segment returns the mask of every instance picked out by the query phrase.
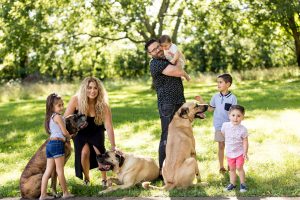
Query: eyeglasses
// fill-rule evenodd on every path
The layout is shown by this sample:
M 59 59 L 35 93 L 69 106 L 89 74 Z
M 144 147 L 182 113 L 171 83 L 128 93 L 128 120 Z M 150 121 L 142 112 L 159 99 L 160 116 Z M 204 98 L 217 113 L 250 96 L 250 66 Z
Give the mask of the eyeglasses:
M 160 45 L 158 45 L 158 46 L 154 48 L 150 51 L 148 52 L 151 53 L 152 53 L 156 51 L 160 48 Z

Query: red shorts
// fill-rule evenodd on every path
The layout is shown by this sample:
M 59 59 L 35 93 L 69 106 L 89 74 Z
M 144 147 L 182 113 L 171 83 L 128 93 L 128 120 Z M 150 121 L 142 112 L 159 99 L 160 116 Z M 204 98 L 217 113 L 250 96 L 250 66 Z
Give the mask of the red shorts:
M 230 168 L 242 167 L 244 164 L 244 159 L 243 154 L 235 158 L 231 158 L 227 157 L 227 161 Z

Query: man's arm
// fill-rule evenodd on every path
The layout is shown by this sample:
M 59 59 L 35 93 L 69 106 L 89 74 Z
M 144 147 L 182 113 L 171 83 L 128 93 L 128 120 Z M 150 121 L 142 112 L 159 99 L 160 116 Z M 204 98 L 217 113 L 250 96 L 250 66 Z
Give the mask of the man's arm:
M 162 74 L 169 76 L 178 77 L 184 76 L 185 75 L 185 71 L 182 69 L 181 64 L 180 62 L 177 62 L 176 65 L 168 65 L 162 72 Z

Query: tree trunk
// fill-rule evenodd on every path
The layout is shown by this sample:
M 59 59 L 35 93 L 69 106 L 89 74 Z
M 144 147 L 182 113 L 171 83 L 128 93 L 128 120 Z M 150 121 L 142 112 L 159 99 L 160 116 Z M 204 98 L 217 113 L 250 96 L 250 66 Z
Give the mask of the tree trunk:
M 291 16 L 289 19 L 289 26 L 293 34 L 292 34 L 294 39 L 295 45 L 295 52 L 297 60 L 298 66 L 299 68 L 300 66 L 300 34 L 298 30 L 297 31 L 297 27 L 294 16 Z
M 20 57 L 19 68 L 19 77 L 22 79 L 26 78 L 27 74 L 26 72 L 26 68 L 28 64 L 28 57 L 26 55 L 24 56 L 21 55 Z
M 297 59 L 298 67 L 300 67 L 300 42 L 299 37 L 297 38 L 294 37 L 295 41 L 295 49 L 296 53 L 295 51 Z

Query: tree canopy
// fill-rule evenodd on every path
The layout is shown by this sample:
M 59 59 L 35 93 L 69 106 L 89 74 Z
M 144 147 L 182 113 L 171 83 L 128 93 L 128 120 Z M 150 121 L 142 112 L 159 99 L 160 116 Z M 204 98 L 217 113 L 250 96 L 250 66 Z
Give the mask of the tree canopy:
M 28 1 L 0 0 L 0 80 L 5 81 L 12 79 L 24 79 L 30 75 L 37 74 L 42 77 L 71 80 L 78 77 L 93 75 L 102 79 L 116 77 L 137 77 L 147 74 L 149 58 L 143 48 L 144 42 L 152 38 L 157 38 L 164 34 L 170 35 L 173 42 L 177 44 L 187 59 L 186 68 L 188 72 L 216 72 L 251 69 L 261 67 L 265 68 L 292 65 L 300 65 L 300 2 L 296 0 L 287 1 L 275 0 L 266 1 L 260 0 L 136 0 L 105 0 L 99 1 L 87 0 L 83 1 L 75 0 L 62 1 L 58 0 L 54 2 L 44 0 Z

